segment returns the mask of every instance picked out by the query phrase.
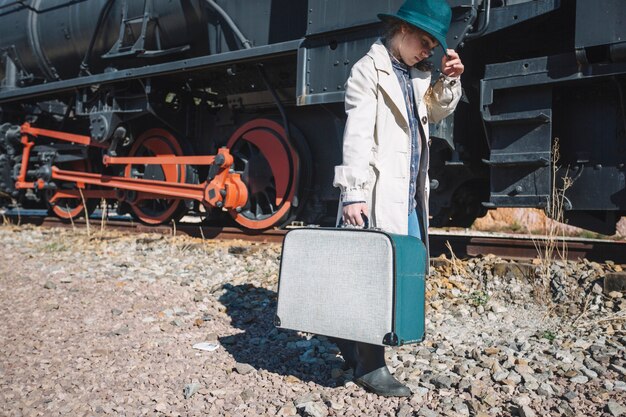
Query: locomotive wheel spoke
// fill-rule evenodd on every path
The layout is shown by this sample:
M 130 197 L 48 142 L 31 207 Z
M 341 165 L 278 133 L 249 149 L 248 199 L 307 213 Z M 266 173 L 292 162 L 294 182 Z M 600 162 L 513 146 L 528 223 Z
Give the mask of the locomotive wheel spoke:
M 132 216 L 142 223 L 149 225 L 157 225 L 169 223 L 172 219 L 177 221 L 184 213 L 185 206 L 183 200 L 179 199 L 157 198 L 144 199 L 140 198 L 130 204 Z M 174 136 L 166 130 L 160 129 L 151 129 L 140 136 L 135 142 L 129 153 L 132 157 L 166 156 L 170 155 L 177 156 L 183 155 L 182 148 Z M 173 183 L 181 183 L 185 182 L 186 165 L 135 164 L 127 166 L 125 170 L 125 177 L 161 181 Z
M 64 198 L 54 199 L 56 192 L 53 190 L 46 190 L 44 197 L 50 213 L 64 222 L 72 222 L 85 214 L 85 205 L 82 198 Z M 81 160 L 62 164 L 58 168 L 83 172 L 88 172 L 90 166 L 87 160 Z M 91 214 L 96 208 L 98 201 L 91 199 L 85 199 L 87 207 L 87 215 Z M 69 183 L 63 182 L 57 185 L 60 190 L 77 190 L 76 183 Z
M 257 119 L 249 122 L 240 127 L 230 138 L 228 146 L 235 159 L 235 170 L 241 173 L 241 177 L 248 189 L 248 201 L 239 213 L 232 210 L 231 214 L 236 222 L 249 229 L 259 230 L 277 226 L 289 215 L 296 189 L 298 170 L 298 156 L 289 142 L 282 126 L 275 122 L 267 119 Z

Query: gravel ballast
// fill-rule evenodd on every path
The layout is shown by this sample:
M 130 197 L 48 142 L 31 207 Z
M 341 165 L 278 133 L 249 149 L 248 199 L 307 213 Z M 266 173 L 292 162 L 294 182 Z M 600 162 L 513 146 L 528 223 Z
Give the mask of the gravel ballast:
M 427 286 L 427 338 L 424 343 L 386 350 L 388 366 L 398 379 L 409 385 L 414 394 L 408 398 L 383 398 L 367 393 L 353 383 L 351 371 L 345 371 L 336 347 L 324 337 L 276 329 L 271 322 L 275 311 L 280 245 L 234 241 L 222 242 L 152 234 L 128 235 L 96 230 L 46 229 L 27 226 L 1 226 L 0 239 L 0 416 L 136 416 L 140 415 L 189 416 L 439 416 L 626 416 L 625 294 L 615 291 L 604 293 L 603 276 L 623 272 L 621 265 L 556 261 L 540 280 L 541 262 L 512 263 L 490 256 L 463 261 L 437 258 Z

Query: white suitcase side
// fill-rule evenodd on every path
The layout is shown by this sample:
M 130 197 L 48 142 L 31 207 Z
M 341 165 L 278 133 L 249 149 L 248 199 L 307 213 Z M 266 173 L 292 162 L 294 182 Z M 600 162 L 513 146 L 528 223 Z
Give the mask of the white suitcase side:
M 355 230 L 319 229 L 295 229 L 286 235 L 283 245 L 279 283 L 276 323 L 278 327 L 382 345 L 384 337 L 392 331 L 393 316 L 394 276 L 393 246 L 388 235 L 378 232 Z

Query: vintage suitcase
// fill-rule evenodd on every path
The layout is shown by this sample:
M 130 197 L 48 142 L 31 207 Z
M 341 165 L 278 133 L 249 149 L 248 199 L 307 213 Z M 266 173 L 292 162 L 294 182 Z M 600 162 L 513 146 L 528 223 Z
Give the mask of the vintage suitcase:
M 283 245 L 279 280 L 277 313 L 274 321 L 277 327 L 380 345 L 400 345 L 422 341 L 424 337 L 424 326 L 426 251 L 421 240 L 409 236 L 389 234 L 381 231 L 357 229 L 303 228 L 287 232 Z

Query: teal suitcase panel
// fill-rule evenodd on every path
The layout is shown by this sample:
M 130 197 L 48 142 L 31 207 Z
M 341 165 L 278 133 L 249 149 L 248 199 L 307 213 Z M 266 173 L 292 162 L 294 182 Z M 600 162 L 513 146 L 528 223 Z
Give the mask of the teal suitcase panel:
M 427 264 L 425 248 L 421 240 L 408 236 L 390 235 L 395 245 L 395 261 L 396 269 L 395 286 L 394 321 L 395 345 L 401 345 L 420 342 L 424 339 L 425 331 L 425 273 Z

